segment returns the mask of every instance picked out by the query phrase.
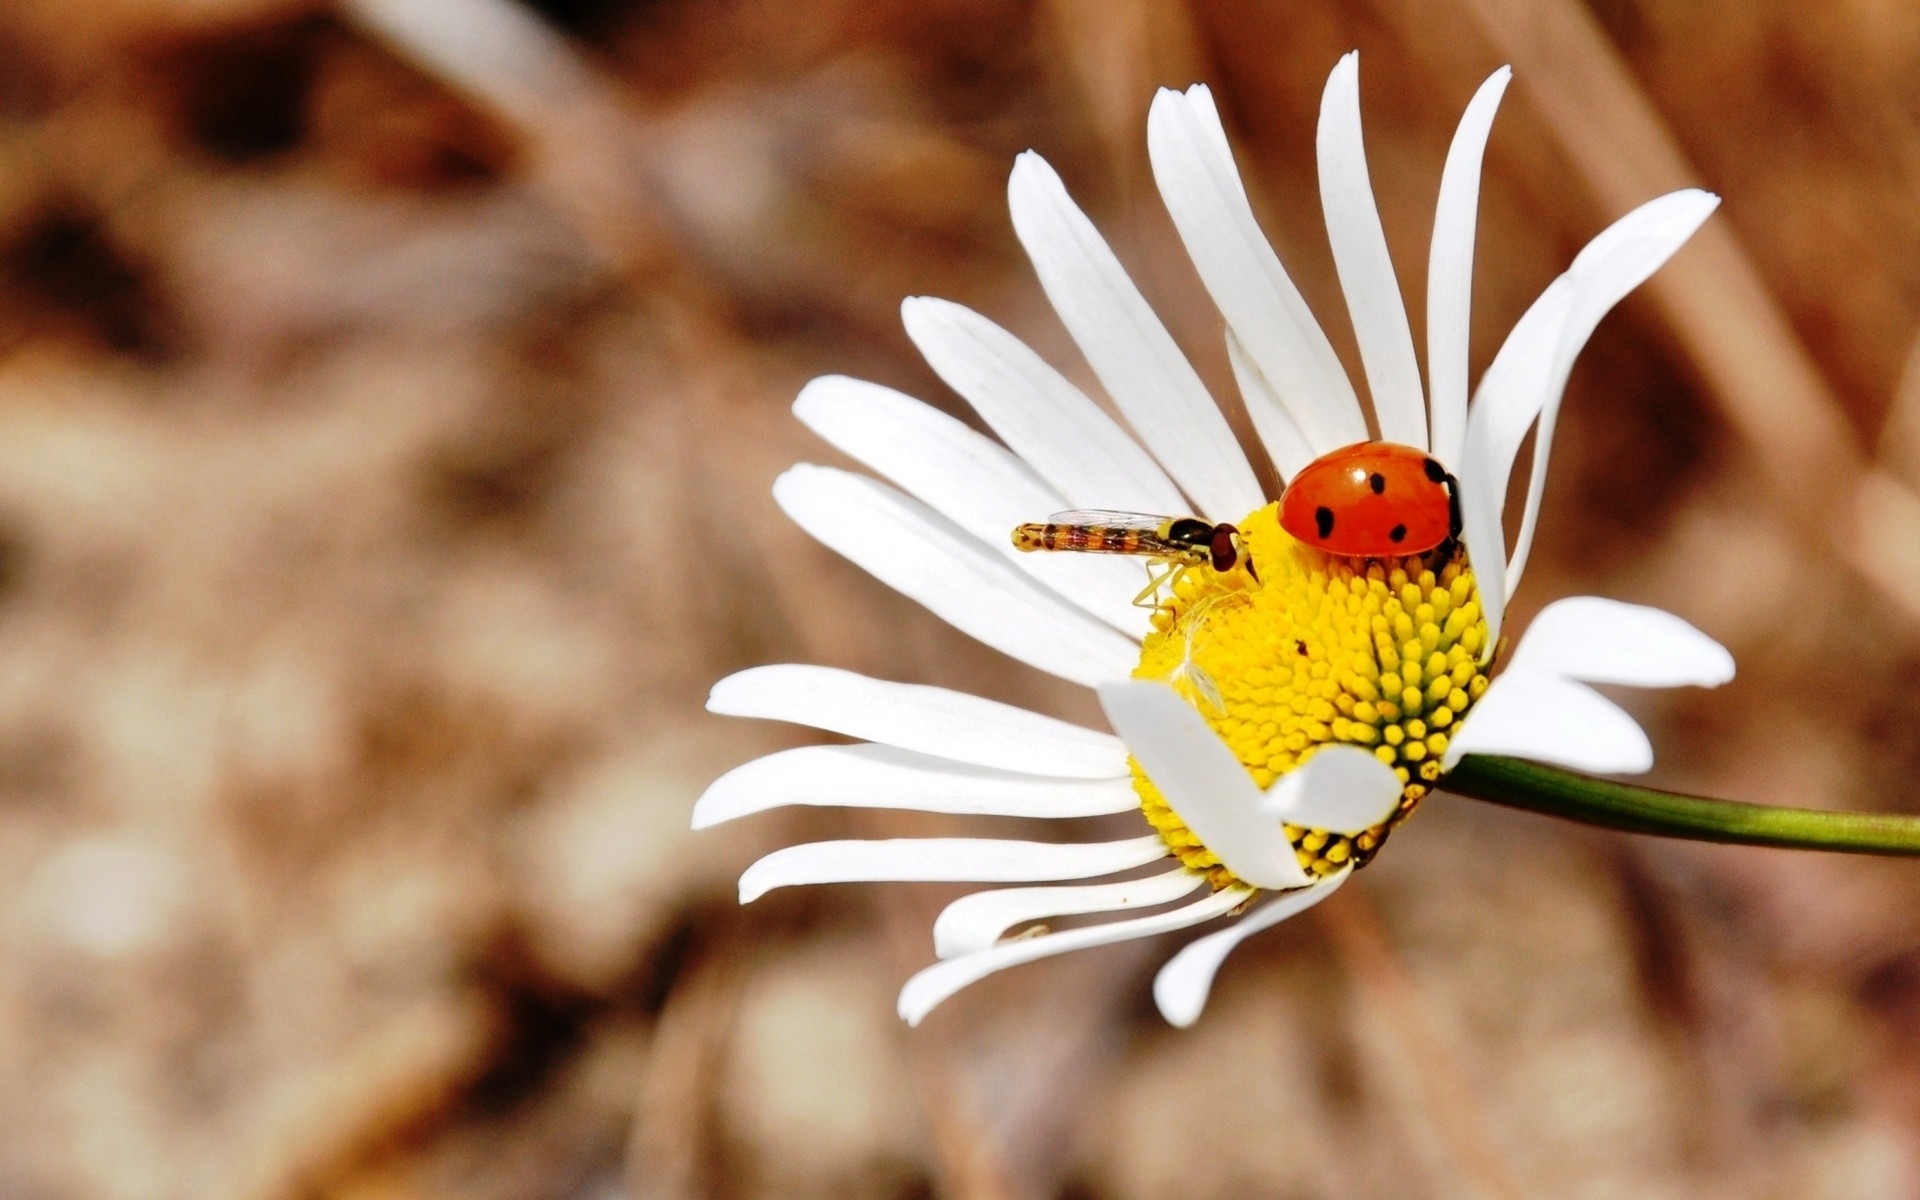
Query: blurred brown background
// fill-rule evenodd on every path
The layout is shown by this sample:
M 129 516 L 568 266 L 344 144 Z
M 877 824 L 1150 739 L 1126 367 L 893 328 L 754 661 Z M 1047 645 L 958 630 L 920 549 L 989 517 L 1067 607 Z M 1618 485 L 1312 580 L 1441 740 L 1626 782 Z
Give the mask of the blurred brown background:
M 1408 297 L 1423 297 L 1426 236 L 1448 135 L 1473 86 L 1502 61 L 1518 69 L 1489 157 L 1477 280 L 1476 370 L 1536 292 L 1604 222 L 1663 189 L 1699 181 L 1727 199 L 1705 235 L 1603 327 L 1574 378 L 1522 614 L 1575 589 L 1672 606 L 1734 648 L 1742 676 L 1720 693 L 1634 697 L 1661 754 L 1655 783 L 1778 803 L 1912 810 L 1920 749 L 1920 380 L 1906 377 L 1920 321 L 1920 9 L 1900 3 L 1157 0 L 342 0 L 11 0 L 0 12 L 0 1195 L 12 1200 L 652 1200 L 679 1197 L 1920 1197 L 1920 865 L 1657 843 L 1440 799 L 1337 901 L 1237 953 L 1194 1031 L 1164 1028 L 1144 992 L 1166 946 L 1119 947 L 1019 970 L 966 993 L 911 1033 L 891 1013 L 948 889 L 896 886 L 781 892 L 742 911 L 732 881 L 754 855 L 791 840 L 953 827 L 821 810 L 688 834 L 690 802 L 719 770 L 803 735 L 702 713 L 707 684 L 741 665 L 797 659 L 954 684 L 1084 717 L 1087 699 L 969 644 L 788 527 L 766 493 L 787 462 L 831 458 L 784 411 L 806 377 L 842 370 L 953 406 L 898 330 L 898 299 L 931 292 L 977 305 L 1086 378 L 1011 239 L 1002 189 L 1014 153 L 1034 146 L 1056 163 L 1212 381 L 1227 386 L 1217 324 L 1150 188 L 1143 119 L 1155 85 L 1212 82 L 1271 236 L 1351 359 L 1316 200 L 1311 151 L 1320 86 L 1338 54 L 1359 45 L 1373 175 Z

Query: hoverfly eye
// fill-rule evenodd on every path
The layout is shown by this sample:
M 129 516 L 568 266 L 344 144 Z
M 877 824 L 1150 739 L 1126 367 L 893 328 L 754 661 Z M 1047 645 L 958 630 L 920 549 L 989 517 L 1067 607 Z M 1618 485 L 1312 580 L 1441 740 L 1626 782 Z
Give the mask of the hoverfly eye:
M 1237 529 L 1229 524 L 1222 523 L 1214 528 L 1211 535 L 1209 547 L 1212 567 L 1217 572 L 1223 573 L 1232 569 L 1239 558 L 1239 537 Z

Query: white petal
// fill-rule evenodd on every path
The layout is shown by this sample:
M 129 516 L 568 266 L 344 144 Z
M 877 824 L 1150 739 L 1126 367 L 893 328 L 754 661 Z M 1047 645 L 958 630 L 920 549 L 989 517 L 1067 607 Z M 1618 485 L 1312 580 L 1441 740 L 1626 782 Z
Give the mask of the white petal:
M 1461 480 L 1464 489 L 1470 480 L 1495 502 L 1497 517 L 1504 507 L 1505 488 L 1516 455 L 1539 411 L 1537 403 L 1544 398 L 1543 383 L 1551 371 L 1562 331 L 1576 298 L 1576 284 L 1570 271 L 1553 280 L 1514 326 L 1480 381 L 1469 416 L 1467 448 L 1463 456 Z
M 1035 668 L 1087 686 L 1129 674 L 1138 656 L 1137 644 L 1028 577 L 1003 556 L 921 504 L 869 478 L 834 469 L 800 463 L 779 477 L 772 488 L 776 502 L 804 531 L 967 634 Z
M 902 318 L 907 332 L 935 372 L 970 404 L 1007 445 L 1077 508 L 1105 508 L 1183 516 L 1190 508 L 1170 478 L 1115 420 L 1017 338 L 980 314 L 948 301 L 917 296 L 902 302 Z
M 1491 508 L 1493 524 L 1497 527 L 1513 462 L 1529 430 L 1550 404 L 1555 406 L 1574 357 L 1604 313 L 1659 265 L 1708 215 L 1718 200 L 1705 193 L 1684 190 L 1656 199 L 1621 218 L 1595 238 L 1562 276 L 1555 280 L 1514 327 L 1481 382 L 1468 421 L 1468 443 L 1460 472 L 1463 509 Z M 1478 564 L 1475 576 L 1488 576 L 1491 564 Z M 1525 562 L 1516 546 L 1515 561 Z M 1483 594 L 1490 585 L 1481 578 Z
M 1653 766 L 1653 751 L 1648 738 L 1629 714 L 1583 683 L 1511 669 L 1495 680 L 1471 711 L 1451 741 L 1443 763 L 1449 770 L 1465 754 L 1494 754 L 1523 758 L 1592 773 L 1641 773 Z
M 1166 857 L 1168 848 L 1156 833 L 1122 842 L 1062 844 L 995 839 L 941 838 L 832 841 L 791 846 L 771 853 L 751 865 L 739 880 L 740 903 L 749 903 L 779 887 L 822 883 L 922 881 L 1005 882 L 1088 878 L 1136 868 Z
M 692 824 L 697 830 L 745 815 L 791 805 L 905 809 L 940 813 L 1051 818 L 1084 817 L 1122 812 L 1139 807 L 1130 779 L 1068 780 L 965 765 L 888 746 L 863 744 L 851 746 L 810 746 L 774 753 L 733 769 L 711 784 L 694 806 Z
M 1366 750 L 1344 745 L 1327 745 L 1318 750 L 1307 763 L 1281 776 L 1267 793 L 1262 808 L 1272 819 L 1299 826 L 1347 834 L 1358 833 L 1380 824 L 1398 808 L 1403 785 L 1392 769 Z
M 963 988 L 1000 970 L 1067 952 L 1152 936 L 1189 927 L 1228 913 L 1251 894 L 1244 889 L 1226 889 L 1170 912 L 1111 922 L 999 944 L 983 951 L 938 963 L 914 975 L 903 988 L 898 1001 L 898 1014 L 911 1025 L 917 1025 L 934 1007 Z
M 1197 84 L 1184 94 L 1163 89 L 1152 104 L 1148 131 L 1149 151 L 1158 188 L 1196 268 L 1228 323 L 1230 337 L 1238 340 L 1266 380 L 1281 412 L 1304 434 L 1311 449 L 1305 459 L 1368 438 L 1366 422 L 1351 383 L 1332 346 L 1256 222 L 1209 89 Z M 1276 463 L 1284 454 L 1270 443 Z
M 1061 502 L 1061 497 L 1009 451 L 950 416 L 891 388 L 844 376 L 824 376 L 809 381 L 793 404 L 796 417 L 831 444 L 882 474 L 972 532 L 981 489 L 1005 493 L 1014 511 L 1027 513 Z M 1008 527 L 1019 520 L 995 514 L 988 528 Z
M 1031 150 L 1018 157 L 1009 184 L 1009 202 L 1016 233 L 1032 261 L 1046 294 L 1108 393 L 1144 443 L 1204 516 L 1216 521 L 1237 521 L 1266 502 L 1256 479 L 1217 404 L 1088 218 L 1073 204 L 1056 172 Z
M 1428 446 L 1426 406 L 1409 324 L 1370 182 L 1362 137 L 1358 84 L 1358 51 L 1346 54 L 1333 69 L 1323 94 L 1317 137 L 1317 157 L 1323 210 L 1340 282 L 1349 307 L 1382 439 L 1425 450 Z
M 1126 680 L 1101 684 L 1098 695 L 1110 721 L 1168 804 L 1195 835 L 1237 877 L 1261 888 L 1293 888 L 1312 882 L 1300 865 L 1277 820 L 1261 811 L 1265 795 L 1198 713 L 1168 687 L 1144 681 Z
M 947 959 L 990 949 L 1007 929 L 1024 922 L 1043 918 L 1151 907 L 1185 897 L 1204 884 L 1203 878 L 1182 868 L 1158 875 L 1112 883 L 1071 886 L 1002 889 L 975 893 L 956 900 L 943 911 L 933 927 L 936 957 Z
M 1507 598 L 1507 557 L 1503 521 L 1504 506 L 1514 458 L 1535 415 L 1529 400 L 1536 390 L 1532 382 L 1551 369 L 1552 358 L 1573 297 L 1573 285 L 1565 274 L 1551 283 L 1515 326 L 1481 380 L 1468 420 L 1467 443 L 1457 474 L 1463 522 L 1463 541 L 1471 564 L 1489 633 L 1481 658 L 1489 661 L 1497 645 Z
M 1316 457 L 1312 445 L 1281 401 L 1279 395 L 1258 365 L 1254 362 L 1230 326 L 1225 335 L 1230 365 L 1247 411 L 1276 469 L 1283 480 L 1289 479 Z
M 981 697 L 942 688 L 878 680 L 840 669 L 800 664 L 780 664 L 747 669 L 717 681 L 706 706 L 716 714 L 789 722 L 963 763 L 1037 775 L 1081 779 L 1125 779 L 1130 775 L 1125 744 L 1113 736 Z
M 807 383 L 794 404 L 795 415 L 823 439 L 883 475 L 1084 610 L 1137 639 L 1150 627 L 1147 612 L 1130 601 L 1141 585 L 1143 572 L 1138 562 L 1096 555 L 1022 553 L 1013 547 L 1009 534 L 1021 522 L 1039 521 L 1070 505 L 1009 450 L 944 413 L 892 389 L 842 376 L 826 376 Z
M 1525 508 L 1505 582 L 1509 595 L 1516 589 L 1525 569 L 1535 532 L 1557 415 L 1573 363 L 1602 318 L 1623 298 L 1668 260 L 1718 206 L 1718 196 L 1691 189 L 1668 194 L 1642 205 L 1598 236 L 1576 259 L 1569 273 L 1575 281 L 1575 296 L 1559 338 L 1553 365 L 1538 403 L 1539 418 Z
M 1507 669 L 1591 682 L 1651 687 L 1701 686 L 1714 688 L 1731 680 L 1736 672 L 1733 657 L 1725 648 L 1681 618 L 1659 609 L 1590 596 L 1561 598 L 1543 609 L 1528 627 Z
M 1449 466 L 1460 464 L 1466 436 L 1472 269 L 1483 156 L 1495 114 L 1511 76 L 1511 67 L 1502 67 L 1484 82 L 1466 108 L 1451 145 L 1442 176 L 1431 244 L 1428 278 L 1427 359 L 1434 455 Z
M 1350 867 L 1308 888 L 1280 894 L 1226 928 L 1192 942 L 1167 962 L 1157 974 L 1153 989 L 1156 1005 L 1169 1023 L 1185 1029 L 1197 1020 L 1206 1003 L 1214 977 L 1229 953 L 1247 938 L 1307 910 L 1332 894 L 1351 876 Z

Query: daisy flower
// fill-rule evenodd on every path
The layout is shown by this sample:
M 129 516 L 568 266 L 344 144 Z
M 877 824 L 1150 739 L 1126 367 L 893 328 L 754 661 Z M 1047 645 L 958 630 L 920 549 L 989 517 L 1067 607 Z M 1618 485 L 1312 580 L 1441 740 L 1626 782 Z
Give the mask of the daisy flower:
M 1588 685 L 1717 686 L 1734 674 L 1728 652 L 1675 615 L 1592 596 L 1546 606 L 1511 653 L 1503 653 L 1503 616 L 1531 547 L 1558 406 L 1574 359 L 1601 318 L 1691 236 L 1718 200 L 1690 189 L 1649 201 L 1601 233 L 1521 317 L 1467 403 L 1470 280 L 1482 154 L 1509 71 L 1494 73 L 1467 106 L 1442 172 L 1428 274 L 1426 387 L 1370 185 L 1361 136 L 1356 54 L 1338 63 L 1323 92 L 1316 150 L 1324 217 L 1371 399 L 1372 421 L 1326 336 L 1257 225 L 1211 95 L 1204 85 L 1155 97 L 1147 130 L 1154 179 L 1221 317 L 1233 372 L 1260 441 L 1283 477 L 1371 436 L 1432 456 L 1451 477 L 1459 534 L 1420 554 L 1354 557 L 1321 549 L 1290 532 L 1197 374 L 1051 166 L 1031 151 L 1017 159 L 1008 188 L 1013 224 L 1047 295 L 1126 427 L 1014 336 L 972 310 L 928 297 L 904 302 L 905 329 L 940 377 L 971 404 L 997 441 L 897 391 L 837 375 L 809 382 L 794 411 L 818 435 L 887 480 L 804 463 L 778 478 L 773 496 L 802 529 L 967 634 L 1033 667 L 1096 690 L 1113 734 L 963 693 L 807 665 L 759 666 L 718 682 L 711 712 L 800 724 L 857 740 L 788 750 L 747 763 L 716 781 L 695 805 L 696 828 L 784 805 L 832 805 L 1060 819 L 1140 812 L 1137 835 L 1092 843 L 967 837 L 830 841 L 783 848 L 752 864 L 739 883 L 743 904 L 779 887 L 827 882 L 924 880 L 1026 885 L 975 892 L 950 904 L 933 927 L 935 962 L 906 982 L 898 1011 L 910 1023 L 982 976 L 1054 954 L 1225 921 L 1167 961 L 1153 987 L 1160 1011 L 1177 1026 L 1197 1019 L 1217 969 L 1237 943 L 1331 895 L 1464 754 L 1501 754 L 1603 774 L 1646 771 L 1653 751 L 1635 720 Z M 1062 509 L 1118 510 L 1235 523 L 1228 559 L 1173 571 L 1140 607 L 1140 560 L 1108 555 L 1019 552 L 1009 532 Z M 1506 546 L 1502 514 L 1515 459 L 1530 428 L 1536 443 L 1515 545 Z M 1034 923 L 1088 915 L 1102 918 L 1055 931 Z

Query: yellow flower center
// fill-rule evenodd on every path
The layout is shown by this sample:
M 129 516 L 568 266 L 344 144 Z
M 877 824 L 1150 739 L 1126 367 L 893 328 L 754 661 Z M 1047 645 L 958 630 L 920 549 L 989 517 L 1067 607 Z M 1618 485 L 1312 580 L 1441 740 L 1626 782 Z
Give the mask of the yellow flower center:
M 1277 505 L 1269 504 L 1240 523 L 1243 555 L 1252 565 L 1222 573 L 1200 566 L 1179 573 L 1144 642 L 1135 677 L 1169 682 L 1192 703 L 1263 788 L 1307 760 L 1320 746 L 1338 742 L 1365 747 L 1394 769 L 1404 786 L 1400 807 L 1381 825 L 1352 836 L 1290 825 L 1283 827 L 1304 869 L 1319 877 L 1366 862 L 1438 780 L 1449 734 L 1487 687 L 1486 667 L 1478 661 L 1487 636 L 1472 573 L 1454 543 L 1424 555 L 1384 559 L 1354 559 L 1330 555 L 1298 542 L 1279 526 Z M 1205 874 L 1216 890 L 1239 882 L 1170 807 L 1135 762 L 1131 766 L 1143 813 L 1187 868 Z

